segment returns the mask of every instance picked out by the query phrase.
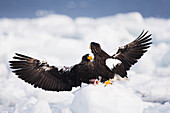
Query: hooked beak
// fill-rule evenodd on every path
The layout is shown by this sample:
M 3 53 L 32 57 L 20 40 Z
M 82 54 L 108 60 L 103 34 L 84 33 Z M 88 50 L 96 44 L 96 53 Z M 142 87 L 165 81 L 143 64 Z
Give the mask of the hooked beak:
M 93 57 L 91 56 L 89 56 L 88 59 L 92 61 L 93 61 Z
M 91 49 L 91 46 L 89 46 L 89 49 Z

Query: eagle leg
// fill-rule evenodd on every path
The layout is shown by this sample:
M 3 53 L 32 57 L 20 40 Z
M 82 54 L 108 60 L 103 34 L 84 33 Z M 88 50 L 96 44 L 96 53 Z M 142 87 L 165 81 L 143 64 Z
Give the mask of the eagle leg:
M 89 81 L 91 84 L 92 82 L 94 86 L 98 85 L 100 81 L 99 81 L 95 79 L 90 79 Z

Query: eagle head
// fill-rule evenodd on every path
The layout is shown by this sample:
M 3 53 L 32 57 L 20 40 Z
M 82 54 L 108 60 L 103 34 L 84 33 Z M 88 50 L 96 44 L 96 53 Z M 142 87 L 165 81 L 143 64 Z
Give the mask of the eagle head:
M 88 55 L 90 54 L 86 54 L 82 57 L 82 61 L 87 61 L 88 62 L 93 60 L 92 56 Z
M 95 42 L 91 42 L 89 48 L 89 50 L 90 48 L 93 54 L 97 54 L 96 53 L 101 51 L 101 48 L 99 44 Z

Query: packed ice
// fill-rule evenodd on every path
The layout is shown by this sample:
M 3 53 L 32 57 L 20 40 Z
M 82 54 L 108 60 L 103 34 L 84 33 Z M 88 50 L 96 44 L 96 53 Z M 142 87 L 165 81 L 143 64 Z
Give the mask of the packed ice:
M 65 15 L 59 15 L 55 14 L 42 17 L 32 18 L 14 18 L 16 19 L 4 18 L 0 18 L 0 113 L 41 113 L 108 113 L 106 112 L 115 113 L 170 113 L 170 42 L 170 19 L 154 18 L 143 18 L 141 14 L 137 12 L 132 13 L 122 14 L 99 18 L 81 17 L 73 19 Z M 110 84 L 105 88 L 103 84 L 95 85 L 82 84 L 82 87 L 73 88 L 73 90 L 69 92 L 55 92 L 45 91 L 39 88 L 35 88 L 29 84 L 19 79 L 10 69 L 8 61 L 11 60 L 15 53 L 21 53 L 37 59 L 47 59 L 48 64 L 56 66 L 72 66 L 80 62 L 83 55 L 91 52 L 88 47 L 92 41 L 100 43 L 103 50 L 112 55 L 117 51 L 118 47 L 122 46 L 130 42 L 134 39 L 141 33 L 143 29 L 148 30 L 152 35 L 153 44 L 139 61 L 138 63 L 134 65 L 128 73 L 129 80 L 121 81 L 115 81 L 111 86 Z
M 75 94 L 73 101 L 70 108 L 73 113 L 124 113 L 128 111 L 128 113 L 142 113 L 143 111 L 143 106 L 142 99 L 139 97 L 132 91 L 119 84 L 115 83 L 114 82 L 114 87 L 110 85 L 104 87 L 104 85 L 100 84 L 95 87 L 92 85 L 88 85 L 83 87 L 78 90 L 80 91 L 76 91 Z

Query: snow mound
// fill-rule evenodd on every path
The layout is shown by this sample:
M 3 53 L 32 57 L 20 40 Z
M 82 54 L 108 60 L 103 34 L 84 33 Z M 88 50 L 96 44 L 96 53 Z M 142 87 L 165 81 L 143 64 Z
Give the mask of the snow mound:
M 170 103 L 168 102 L 164 103 L 166 104 L 161 105 L 157 105 L 153 107 L 148 107 L 145 111 L 144 113 L 170 113 L 170 108 L 169 110 L 170 106 Z
M 15 106 L 14 113 L 52 113 L 52 112 L 49 105 L 47 101 L 39 100 L 39 102 L 36 98 L 32 97 L 28 98 L 30 99 L 24 99 L 19 103 Z
M 122 85 L 114 83 L 113 85 L 109 85 L 106 87 L 102 84 L 97 85 L 96 87 L 92 85 L 87 85 L 81 88 L 77 91 L 75 92 L 75 96 L 72 103 L 70 108 L 73 113 L 142 113 L 143 111 L 143 104 L 142 100 L 138 97 L 131 91 L 127 89 Z

